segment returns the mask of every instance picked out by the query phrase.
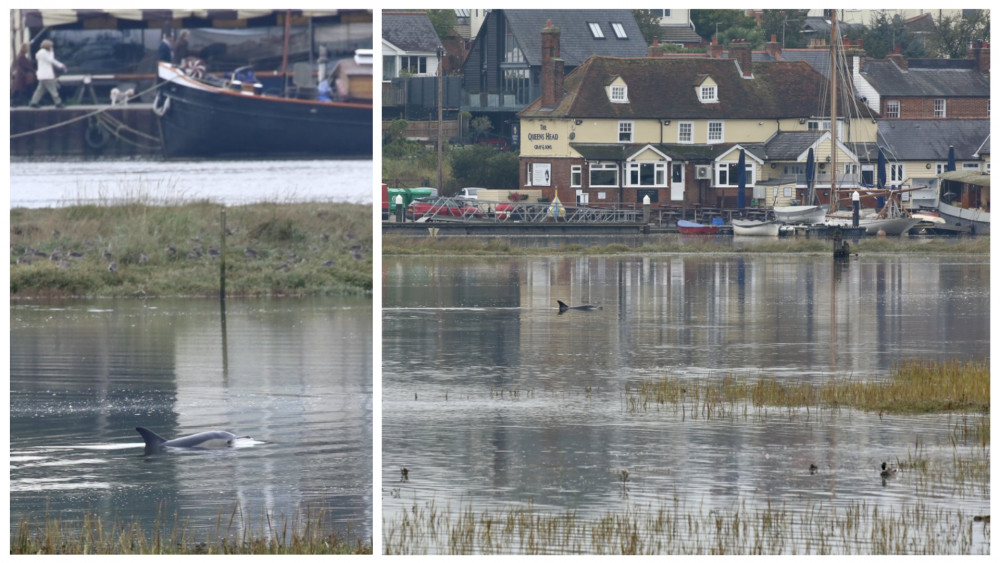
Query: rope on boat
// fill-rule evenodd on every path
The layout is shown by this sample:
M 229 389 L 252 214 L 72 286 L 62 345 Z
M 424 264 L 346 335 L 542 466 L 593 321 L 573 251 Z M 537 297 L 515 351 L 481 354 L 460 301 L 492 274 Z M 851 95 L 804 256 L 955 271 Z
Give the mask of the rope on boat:
M 11 140 L 29 136 L 53 130 L 87 119 L 102 115 L 110 110 L 118 108 L 120 106 L 113 106 L 109 106 L 98 109 L 91 112 L 79 115 L 58 123 L 32 130 L 9 135 Z M 133 97 L 137 98 L 145 94 L 161 88 L 167 82 L 162 82 L 138 93 Z

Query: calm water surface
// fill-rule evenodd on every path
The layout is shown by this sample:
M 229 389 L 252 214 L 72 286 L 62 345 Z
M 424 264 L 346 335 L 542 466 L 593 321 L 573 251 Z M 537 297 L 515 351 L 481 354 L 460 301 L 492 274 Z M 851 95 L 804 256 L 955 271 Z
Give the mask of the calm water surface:
M 171 525 L 176 514 L 200 534 L 216 531 L 216 518 L 242 507 L 234 526 L 250 525 L 257 534 L 265 512 L 274 522 L 291 524 L 305 513 L 323 511 L 330 528 L 367 540 L 372 534 L 372 304 L 369 298 L 230 300 L 225 335 L 221 329 L 218 304 L 211 300 L 182 299 L 19 302 L 11 303 L 10 434 L 10 510 L 12 531 L 22 517 L 75 519 L 94 511 L 110 522 L 140 520 L 149 531 L 160 512 Z M 216 428 L 251 437 L 233 448 L 199 451 L 175 451 L 146 456 L 135 426 L 145 426 L 170 439 Z
M 372 160 L 240 160 L 236 161 L 202 160 L 198 161 L 111 160 L 107 161 L 78 161 L 12 162 L 10 166 L 10 207 L 53 207 L 92 203 L 113 203 L 117 201 L 172 202 L 206 199 L 229 205 L 269 202 L 329 201 L 359 203 L 371 203 L 373 190 Z
M 624 389 L 663 376 L 692 380 L 773 377 L 789 381 L 885 380 L 895 360 L 925 358 L 983 359 L 989 357 L 989 266 L 987 258 L 869 255 L 836 269 L 827 256 L 721 254 L 705 256 L 502 258 L 387 258 L 383 260 L 383 518 L 388 524 L 415 506 L 490 509 L 525 505 L 552 515 L 573 509 L 583 519 L 623 513 L 627 507 L 668 506 L 675 496 L 701 514 L 742 503 L 784 502 L 789 510 L 860 503 L 895 511 L 919 502 L 948 514 L 989 514 L 989 478 L 961 479 L 957 457 L 988 463 L 989 451 L 962 439 L 953 442 L 951 426 L 977 418 L 958 415 L 887 416 L 850 410 L 770 409 L 708 414 L 684 404 L 629 409 Z M 883 485 L 877 468 L 882 461 L 925 459 L 936 481 L 919 472 L 905 472 Z M 556 313 L 556 301 L 599 304 L 600 311 Z M 988 537 L 979 530 L 972 551 L 989 553 Z M 627 486 L 618 479 L 622 468 L 630 471 Z M 952 523 L 942 523 L 941 534 L 953 534 Z M 401 482 L 400 467 L 409 469 L 409 481 Z M 448 549 L 428 541 L 429 552 Z

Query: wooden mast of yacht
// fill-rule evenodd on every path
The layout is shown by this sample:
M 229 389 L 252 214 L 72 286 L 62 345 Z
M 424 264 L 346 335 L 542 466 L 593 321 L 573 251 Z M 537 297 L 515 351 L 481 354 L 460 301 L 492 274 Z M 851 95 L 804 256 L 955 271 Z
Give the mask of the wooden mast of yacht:
M 836 10 L 831 10 L 831 46 L 830 91 L 830 112 L 831 150 L 831 186 L 829 212 L 833 212 L 837 210 L 838 201 L 837 180 L 837 94 L 836 86 L 837 82 L 837 44 L 838 36 L 836 16 Z

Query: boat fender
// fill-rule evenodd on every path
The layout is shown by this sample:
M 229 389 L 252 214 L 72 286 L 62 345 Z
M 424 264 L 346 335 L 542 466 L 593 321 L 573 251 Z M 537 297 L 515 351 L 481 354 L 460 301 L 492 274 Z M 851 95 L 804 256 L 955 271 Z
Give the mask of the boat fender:
M 165 115 L 169 109 L 170 105 L 170 98 L 167 96 L 162 96 L 159 92 L 154 100 L 153 111 L 157 116 L 161 117 Z M 162 98 L 162 104 L 160 103 Z
M 107 130 L 96 121 L 91 121 L 85 132 L 85 140 L 88 146 L 94 149 L 101 149 L 111 140 Z

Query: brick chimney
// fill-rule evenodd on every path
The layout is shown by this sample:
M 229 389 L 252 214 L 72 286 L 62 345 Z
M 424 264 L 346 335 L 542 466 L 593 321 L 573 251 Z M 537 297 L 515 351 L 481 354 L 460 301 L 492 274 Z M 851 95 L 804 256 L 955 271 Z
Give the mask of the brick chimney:
M 729 58 L 735 60 L 744 78 L 752 78 L 752 62 L 751 45 L 743 39 L 734 39 L 729 46 Z
M 981 73 L 988 74 L 990 70 L 990 52 L 989 43 L 979 40 L 973 41 L 973 43 L 968 55 L 968 58 L 975 60 L 975 69 Z
M 541 107 L 547 109 L 553 109 L 561 97 L 563 80 L 564 62 L 560 57 L 560 30 L 552 26 L 550 19 L 542 31 Z
M 711 45 L 707 49 L 707 54 L 709 58 L 714 59 L 721 59 L 722 57 L 723 50 L 722 46 L 718 45 L 718 40 L 713 36 Z
M 904 71 L 908 71 L 908 62 L 906 58 L 901 54 L 900 50 L 897 46 L 888 56 L 887 58 L 892 62 L 899 68 Z
M 654 37 L 652 43 L 647 50 L 647 57 L 664 57 L 664 51 L 659 45 L 658 37 Z
M 782 60 L 782 49 L 781 44 L 777 42 L 775 33 L 773 34 L 770 41 L 765 44 L 765 52 L 774 59 L 779 61 Z

